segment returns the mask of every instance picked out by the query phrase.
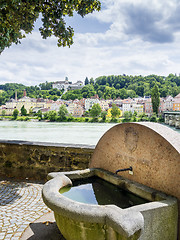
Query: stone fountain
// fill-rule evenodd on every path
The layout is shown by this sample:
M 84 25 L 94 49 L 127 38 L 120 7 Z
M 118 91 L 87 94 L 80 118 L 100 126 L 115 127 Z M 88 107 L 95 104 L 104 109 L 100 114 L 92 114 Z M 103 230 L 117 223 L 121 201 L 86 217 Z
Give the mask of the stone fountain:
M 42 192 L 44 201 L 54 212 L 56 221 L 59 228 L 62 233 L 67 240 L 92 240 L 96 239 L 121 240 L 131 239 L 150 240 L 176 240 L 178 237 L 178 206 L 180 202 L 180 134 L 165 126 L 155 123 L 126 123 L 116 125 L 104 134 L 97 144 L 88 169 L 72 172 L 51 173 L 48 175 L 49 181 L 45 184 Z M 88 178 L 93 176 L 97 176 L 125 190 L 150 201 L 150 202 L 122 209 L 114 205 L 96 205 L 81 203 L 71 200 L 59 193 L 59 190 L 66 186 L 72 185 L 72 182 L 76 179 Z M 119 169 L 124 171 L 116 171 Z

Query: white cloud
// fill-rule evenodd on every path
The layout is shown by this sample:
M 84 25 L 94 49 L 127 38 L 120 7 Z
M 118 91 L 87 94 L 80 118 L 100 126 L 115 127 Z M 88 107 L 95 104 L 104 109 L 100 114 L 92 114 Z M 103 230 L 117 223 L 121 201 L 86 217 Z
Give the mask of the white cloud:
M 102 22 L 109 23 L 110 27 L 105 32 L 103 31 L 92 33 L 82 33 L 76 33 L 74 40 L 74 45 L 70 48 L 57 48 L 57 39 L 53 38 L 42 40 L 39 33 L 35 31 L 25 39 L 23 40 L 21 45 L 13 46 L 5 50 L 0 57 L 0 84 L 8 82 L 18 82 L 27 85 L 37 85 L 41 82 L 63 80 L 66 76 L 72 81 L 80 80 L 84 81 L 86 76 L 95 78 L 102 75 L 117 75 L 121 74 L 138 75 L 158 74 L 163 75 L 167 75 L 170 73 L 179 73 L 180 51 L 179 43 L 180 37 L 178 14 L 175 14 L 179 5 L 178 1 L 163 0 L 165 1 L 149 0 L 145 1 L 139 0 L 103 0 L 103 11 L 91 14 L 88 18 L 92 18 Z

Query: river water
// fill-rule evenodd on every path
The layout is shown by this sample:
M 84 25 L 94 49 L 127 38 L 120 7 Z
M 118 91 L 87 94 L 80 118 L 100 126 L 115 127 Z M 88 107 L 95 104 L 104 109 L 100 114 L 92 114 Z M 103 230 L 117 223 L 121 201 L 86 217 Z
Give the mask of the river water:
M 15 140 L 32 141 L 45 142 L 58 143 L 81 144 L 96 145 L 98 141 L 105 132 L 112 127 L 116 125 L 112 123 L 106 124 L 108 123 L 88 123 L 66 122 L 60 122 L 62 123 L 54 122 L 36 122 L 4 121 L 0 121 L 0 140 Z
M 43 142 L 60 143 L 77 144 L 81 144 L 96 145 L 99 140 L 107 130 L 116 125 L 117 124 L 111 123 L 80 123 L 72 122 L 68 123 L 48 122 L 31 122 L 9 121 L 0 121 L 0 140 L 13 140 L 34 141 Z M 180 130 L 176 130 L 179 132 L 180 134 Z

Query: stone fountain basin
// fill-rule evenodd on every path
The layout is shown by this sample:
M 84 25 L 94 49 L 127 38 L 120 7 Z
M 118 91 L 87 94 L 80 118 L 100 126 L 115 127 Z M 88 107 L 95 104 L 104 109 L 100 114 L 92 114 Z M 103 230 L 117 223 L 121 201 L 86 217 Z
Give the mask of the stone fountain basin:
M 42 192 L 43 200 L 48 207 L 54 211 L 54 213 L 57 225 L 66 240 L 117 240 L 124 240 L 129 239 L 133 240 L 137 239 L 144 240 L 152 240 L 152 231 L 157 240 L 176 240 L 177 238 L 178 207 L 176 198 L 172 197 L 153 189 L 138 183 L 134 182 L 112 173 L 102 169 L 92 168 L 88 169 L 76 171 L 51 173 L 47 175 L 49 180 L 44 186 Z M 147 203 L 123 209 L 114 205 L 95 205 L 82 203 L 74 201 L 66 197 L 59 193 L 60 189 L 68 185 L 72 185 L 72 181 L 70 180 L 86 178 L 96 176 L 134 194 L 150 201 Z

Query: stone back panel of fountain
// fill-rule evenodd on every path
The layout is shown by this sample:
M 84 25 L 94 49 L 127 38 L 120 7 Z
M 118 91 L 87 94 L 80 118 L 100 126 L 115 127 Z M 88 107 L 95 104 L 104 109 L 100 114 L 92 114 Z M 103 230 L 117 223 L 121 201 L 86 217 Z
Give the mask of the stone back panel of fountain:
M 180 189 L 179 185 L 180 181 L 180 134 L 169 128 L 163 125 L 155 123 L 129 123 L 125 124 L 118 124 L 105 133 L 99 141 L 93 154 L 90 164 L 90 168 L 101 168 L 115 173 L 117 169 L 123 169 L 132 166 L 133 170 L 133 175 L 127 171 L 118 173 L 119 175 L 142 184 L 178 198 L 179 204 L 179 217 L 180 215 Z

